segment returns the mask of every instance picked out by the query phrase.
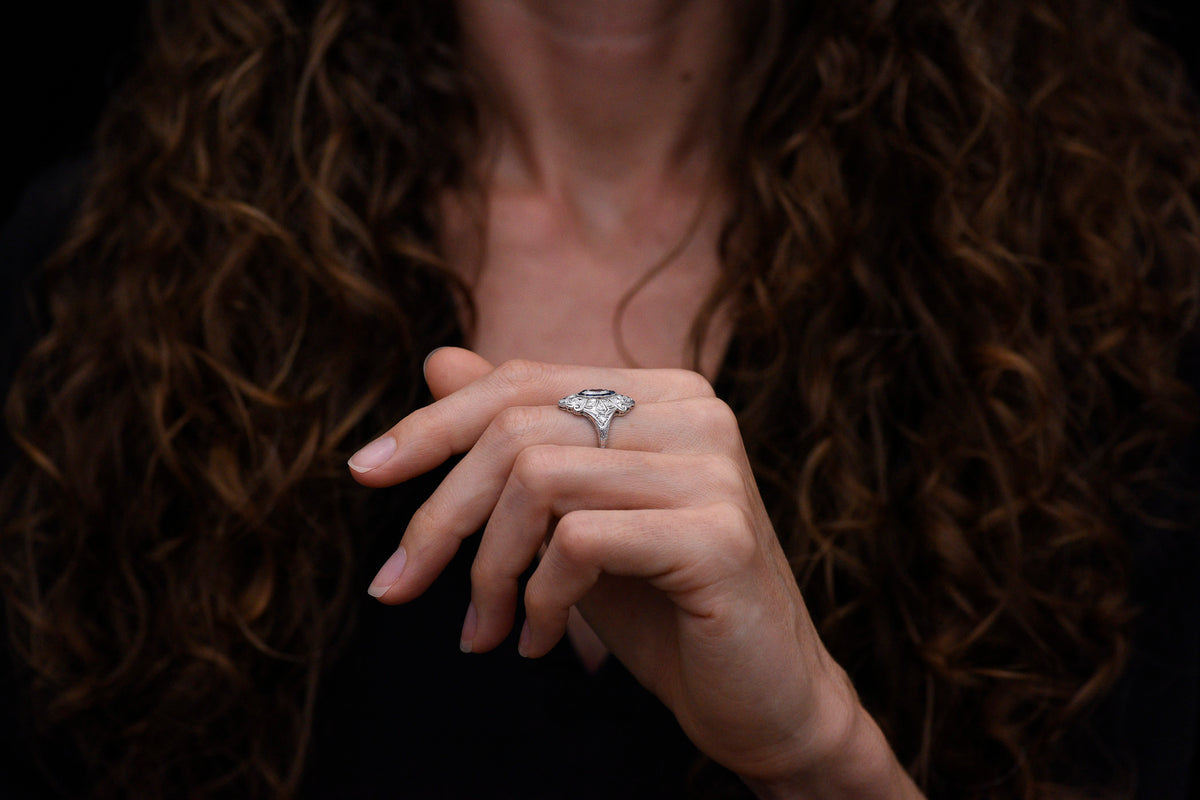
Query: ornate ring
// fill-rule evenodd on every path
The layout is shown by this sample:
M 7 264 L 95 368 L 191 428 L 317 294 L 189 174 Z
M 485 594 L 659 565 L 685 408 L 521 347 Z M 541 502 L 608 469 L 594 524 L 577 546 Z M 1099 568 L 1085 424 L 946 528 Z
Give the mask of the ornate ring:
M 614 416 L 623 416 L 633 409 L 635 402 L 631 397 L 606 389 L 586 389 L 558 400 L 558 408 L 590 419 L 596 430 L 598 438 L 598 447 L 606 448 L 611 422 Z

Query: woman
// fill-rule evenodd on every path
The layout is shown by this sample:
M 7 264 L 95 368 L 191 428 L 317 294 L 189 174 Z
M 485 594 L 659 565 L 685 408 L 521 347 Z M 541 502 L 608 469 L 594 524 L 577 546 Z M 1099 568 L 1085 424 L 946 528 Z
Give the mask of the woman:
M 1159 529 L 1185 518 L 1160 479 L 1183 480 L 1174 445 L 1193 415 L 1179 355 L 1196 312 L 1196 121 L 1183 105 L 1179 71 L 1108 5 L 1085 0 L 1015 3 L 666 1 L 382 3 L 330 0 L 314 8 L 242 3 L 157 6 L 147 64 L 109 114 L 80 213 L 46 273 L 50 327 L 29 354 L 9 396 L 8 425 L 22 453 L 4 482 L 4 562 L 10 626 L 39 735 L 78 754 L 53 765 L 68 792 L 113 795 L 657 796 L 738 790 L 716 763 L 761 797 L 1057 797 L 1186 790 L 1186 760 L 1121 738 L 1144 707 L 1151 727 L 1183 736 L 1195 713 L 1195 682 L 1147 707 L 1147 687 L 1164 685 L 1142 656 L 1155 640 L 1134 627 L 1141 550 L 1180 563 L 1195 541 Z M 589 387 L 630 395 L 601 449 L 589 423 L 554 406 Z M 1185 671 L 1191 625 L 1165 663 Z M 1152 608 L 1154 620 L 1188 601 L 1169 592 Z M 357 605 L 369 575 L 371 595 L 401 608 Z

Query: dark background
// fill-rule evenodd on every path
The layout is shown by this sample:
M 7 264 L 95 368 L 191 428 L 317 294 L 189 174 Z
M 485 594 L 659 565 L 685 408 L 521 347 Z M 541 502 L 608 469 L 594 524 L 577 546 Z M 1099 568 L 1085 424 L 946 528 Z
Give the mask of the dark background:
M 106 98 L 136 60 L 142 0 L 91 0 L 77 2 L 43 1 L 23 3 L 27 21 L 16 25 L 14 9 L 10 6 L 0 29 L 0 84 L 6 97 L 0 104 L 0 125 L 7 133 L 6 157 L 0 170 L 0 221 L 8 218 L 23 187 L 49 165 L 85 151 Z M 1136 16 L 1146 28 L 1176 48 L 1188 66 L 1195 83 L 1200 76 L 1200 25 L 1188 18 L 1190 8 L 1200 5 L 1196 0 L 1131 0 Z

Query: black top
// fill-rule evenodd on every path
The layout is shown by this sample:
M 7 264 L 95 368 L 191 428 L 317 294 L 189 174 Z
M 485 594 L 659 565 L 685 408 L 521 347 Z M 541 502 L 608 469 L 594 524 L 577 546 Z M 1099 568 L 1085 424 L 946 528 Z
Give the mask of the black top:
M 489 654 L 463 655 L 458 650 L 458 637 L 469 594 L 470 545 L 422 598 L 402 607 L 386 607 L 365 596 L 368 580 L 398 541 L 409 508 L 432 488 L 437 474 L 406 488 L 409 498 L 378 520 L 379 529 L 360 567 L 363 592 L 348 646 L 325 679 L 318 703 L 313 746 L 304 791 L 305 797 L 520 798 L 667 798 L 684 796 L 687 777 L 697 766 L 697 754 L 668 712 L 611 657 L 597 674 L 588 674 L 565 643 L 538 661 L 519 658 L 513 639 Z M 1140 800 L 1200 799 L 1200 775 L 1195 764 L 1200 706 L 1200 542 L 1195 530 L 1165 532 L 1138 527 L 1130 530 L 1135 566 L 1134 598 L 1142 609 L 1133 655 L 1126 675 L 1101 714 L 1101 735 L 1135 767 Z M 34 271 L 55 244 L 75 208 L 81 164 L 62 167 L 34 187 L 0 235 L 0 303 L 8 306 L 0 355 L 0 384 L 6 396 L 14 363 L 34 340 L 36 327 L 21 298 Z M 12 658 L 0 658 L 0 798 L 56 797 L 55 784 L 72 786 L 71 758 L 30 737 L 21 685 L 12 675 Z M 8 439 L 0 437 L 0 467 L 12 456 Z M 1189 375 L 1200 377 L 1200 364 L 1188 364 Z M 1195 447 L 1184 454 L 1194 467 Z M 1181 474 L 1200 474 L 1189 466 Z

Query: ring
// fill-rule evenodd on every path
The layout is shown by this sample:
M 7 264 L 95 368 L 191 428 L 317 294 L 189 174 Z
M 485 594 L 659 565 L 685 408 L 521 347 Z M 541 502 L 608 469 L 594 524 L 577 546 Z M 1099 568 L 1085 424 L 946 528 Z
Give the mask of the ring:
M 631 397 L 606 389 L 585 389 L 558 400 L 558 408 L 590 419 L 596 430 L 598 438 L 598 447 L 606 448 L 611 422 L 614 416 L 623 416 L 633 409 L 635 402 Z

